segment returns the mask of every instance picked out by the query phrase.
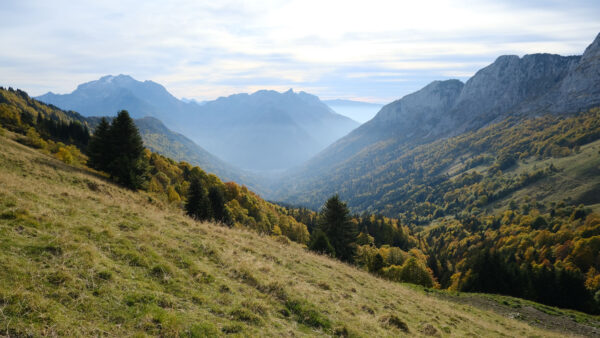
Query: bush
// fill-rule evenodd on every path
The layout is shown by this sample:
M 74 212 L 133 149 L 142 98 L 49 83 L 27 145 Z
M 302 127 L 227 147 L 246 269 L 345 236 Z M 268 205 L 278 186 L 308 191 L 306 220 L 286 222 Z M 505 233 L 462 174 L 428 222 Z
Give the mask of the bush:
M 309 249 L 316 252 L 329 255 L 335 258 L 335 250 L 331 244 L 326 234 L 322 230 L 317 230 L 314 234 L 311 242 L 309 245 Z
M 431 272 L 424 264 L 419 262 L 415 257 L 410 257 L 402 266 L 394 265 L 387 267 L 381 269 L 381 275 L 388 279 L 399 282 L 403 282 L 421 285 L 427 287 L 433 287 L 435 283 Z

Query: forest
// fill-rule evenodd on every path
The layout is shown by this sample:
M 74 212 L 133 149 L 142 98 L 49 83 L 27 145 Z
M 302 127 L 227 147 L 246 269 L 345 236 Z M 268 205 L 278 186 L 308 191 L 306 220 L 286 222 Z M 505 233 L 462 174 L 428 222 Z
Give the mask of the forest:
M 437 218 L 463 212 L 467 214 L 476 213 L 514 192 L 525 188 L 546 177 L 556 174 L 556 169 L 551 162 L 535 167 L 524 166 L 524 171 L 513 171 L 518 163 L 541 161 L 545 159 L 559 159 L 578 153 L 581 146 L 600 139 L 600 109 L 596 108 L 575 115 L 561 116 L 549 115 L 528 119 L 522 116 L 515 116 L 476 131 L 472 131 L 450 138 L 423 145 L 399 144 L 391 140 L 374 146 L 375 150 L 358 154 L 362 159 L 355 168 L 340 167 L 329 175 L 331 179 L 323 182 L 314 182 L 309 192 L 293 203 L 315 209 L 319 208 L 321 203 L 328 198 L 328 191 L 336 191 L 346 201 L 353 212 L 369 211 L 400 219 L 407 223 L 425 225 Z

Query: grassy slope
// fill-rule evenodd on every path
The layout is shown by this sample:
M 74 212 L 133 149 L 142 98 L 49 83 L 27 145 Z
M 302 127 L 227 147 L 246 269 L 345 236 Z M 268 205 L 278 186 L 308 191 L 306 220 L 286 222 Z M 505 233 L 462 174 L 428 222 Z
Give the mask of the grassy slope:
M 251 232 L 194 222 L 175 209 L 160 209 L 143 193 L 136 193 L 119 188 L 84 170 L 74 168 L 0 136 L 0 335 L 124 335 L 145 334 L 171 336 L 183 333 L 212 334 L 235 331 L 240 335 L 305 335 L 330 334 L 344 326 L 352 333 L 362 336 L 396 336 L 403 333 L 398 328 L 382 323 L 381 318 L 394 314 L 407 324 L 411 335 L 418 335 L 425 324 L 430 324 L 444 336 L 548 336 L 559 335 L 489 311 L 425 295 L 422 291 L 379 279 L 367 273 L 330 259 L 309 253 L 296 244 L 284 244 Z M 327 324 L 329 320 L 332 328 L 316 329 L 299 322 Z
M 548 167 L 551 163 L 559 171 L 512 193 L 500 200 L 485 207 L 489 212 L 494 213 L 498 210 L 505 210 L 511 200 L 519 201 L 528 197 L 537 202 L 546 203 L 559 202 L 569 198 L 575 205 L 583 204 L 596 212 L 600 212 L 600 140 L 582 146 L 580 150 L 568 156 L 559 158 L 538 159 L 534 156 L 517 161 L 517 165 L 504 172 L 508 177 L 516 177 L 523 173 L 531 172 Z M 468 170 L 484 173 L 490 166 L 485 164 Z M 451 176 L 457 175 L 450 168 L 448 172 Z M 457 160 L 455 167 L 459 165 Z
M 566 198 L 570 198 L 576 205 L 580 203 L 590 207 L 596 212 L 600 212 L 600 177 L 600 141 L 596 141 L 589 144 L 582 146 L 579 152 L 567 157 L 541 160 L 537 160 L 531 159 L 525 163 L 519 160 L 518 167 L 514 170 L 518 174 L 525 171 L 533 171 L 534 166 L 537 168 L 543 168 L 551 163 L 560 170 L 553 175 L 531 185 L 514 193 L 510 198 L 521 198 L 525 196 L 535 197 L 537 201 L 550 202 L 559 202 Z

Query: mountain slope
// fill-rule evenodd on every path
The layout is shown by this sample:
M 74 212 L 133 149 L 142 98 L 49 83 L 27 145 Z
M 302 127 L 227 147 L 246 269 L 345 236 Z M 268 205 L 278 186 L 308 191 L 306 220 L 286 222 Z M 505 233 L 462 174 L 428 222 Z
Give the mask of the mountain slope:
M 443 300 L 401 284 L 388 282 L 329 258 L 308 253 L 299 245 L 281 243 L 255 233 L 192 221 L 178 210 L 153 203 L 148 195 L 120 188 L 87 171 L 72 167 L 17 143 L 5 137 L 0 137 L 0 285 L 1 333 L 11 336 L 32 335 L 84 336 L 106 334 L 111 335 L 210 336 L 234 333 L 244 336 L 308 336 L 321 335 L 394 336 L 457 335 L 562 336 L 570 331 L 554 332 L 530 326 L 516 319 L 468 305 L 458 305 L 451 300 Z M 549 326 L 554 322 L 576 324 L 564 313 L 557 310 L 546 318 Z M 501 303 L 511 299 L 500 297 L 495 306 L 507 310 Z
M 581 57 L 577 56 L 564 57 L 556 55 L 542 54 L 527 55 L 521 58 L 514 56 L 502 56 L 489 66 L 479 71 L 464 84 L 456 80 L 437 81 L 416 92 L 383 107 L 375 117 L 329 147 L 283 180 L 283 193 L 276 196 L 293 203 L 310 200 L 317 204 L 322 203 L 324 196 L 343 191 L 346 197 L 361 199 L 363 205 L 371 201 L 378 201 L 387 192 L 402 188 L 397 185 L 399 180 L 408 179 L 405 168 L 398 167 L 404 160 L 399 159 L 417 146 L 427 152 L 426 145 L 439 140 L 477 130 L 488 125 L 502 121 L 511 116 L 518 116 L 524 119 L 540 116 L 546 113 L 566 115 L 584 111 L 600 102 L 600 63 L 597 58 L 600 53 L 600 34 Z M 374 176 L 379 183 L 378 187 L 372 191 Z M 314 199 L 316 193 L 320 198 Z M 318 184 L 327 181 L 326 185 Z
M 256 191 L 260 192 L 257 178 L 245 173 L 241 170 L 229 165 L 200 147 L 184 136 L 170 130 L 155 118 L 147 117 L 135 121 L 144 141 L 144 145 L 150 149 L 178 161 L 186 161 L 191 164 L 202 167 L 205 171 L 212 173 L 227 181 L 234 181 L 240 184 L 246 185 Z M 52 105 L 48 105 L 35 99 L 30 98 L 25 91 L 17 90 L 10 90 L 0 89 L 0 121 L 8 125 L 16 121 L 26 122 L 27 118 L 34 121 L 39 118 L 58 120 L 67 123 L 74 122 L 79 123 L 93 130 L 100 121 L 100 117 L 85 117 L 74 111 L 64 111 Z M 68 137 L 62 141 L 69 141 Z M 85 145 L 81 145 L 84 152 Z

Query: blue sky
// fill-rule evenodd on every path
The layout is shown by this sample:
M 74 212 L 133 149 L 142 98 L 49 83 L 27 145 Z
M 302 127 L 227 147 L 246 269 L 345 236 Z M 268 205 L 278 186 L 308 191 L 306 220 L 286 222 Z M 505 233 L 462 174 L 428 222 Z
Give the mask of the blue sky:
M 600 31 L 600 1 L 371 1 L 336 0 L 190 1 L 37 1 L 21 0 L 0 2 L 0 85 L 18 87 L 35 96 L 49 91 L 64 93 L 74 90 L 77 84 L 93 80 L 108 74 L 128 74 L 139 80 L 152 80 L 162 84 L 175 96 L 206 100 L 241 92 L 252 92 L 260 89 L 303 90 L 327 99 L 340 98 L 385 103 L 417 90 L 433 80 L 455 78 L 466 80 L 477 70 L 494 61 L 498 55 L 543 52 L 567 55 L 580 54 Z

